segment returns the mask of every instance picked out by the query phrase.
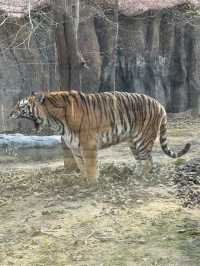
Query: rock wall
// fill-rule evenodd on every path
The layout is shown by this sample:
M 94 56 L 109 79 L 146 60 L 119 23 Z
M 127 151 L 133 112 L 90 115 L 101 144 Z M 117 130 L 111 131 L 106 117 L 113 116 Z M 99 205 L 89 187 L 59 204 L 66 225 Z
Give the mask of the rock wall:
M 59 77 L 54 63 L 55 61 L 55 49 L 53 40 L 53 33 L 50 28 L 48 32 L 38 27 L 37 32 L 36 32 L 30 36 L 30 29 L 27 25 L 28 21 L 24 19 L 18 20 L 10 19 L 8 22 L 0 27 L 0 38 L 1 42 L 0 47 L 0 131 L 7 131 L 15 129 L 23 129 L 28 126 L 28 122 L 24 124 L 24 121 L 17 121 L 17 122 L 7 119 L 11 109 L 18 99 L 25 96 L 30 95 L 32 91 L 36 91 L 57 88 L 58 86 Z M 36 17 L 35 19 L 35 23 L 39 23 Z M 25 39 L 27 43 L 24 43 Z
M 200 72 L 200 20 L 198 16 L 191 20 L 185 19 L 184 14 L 180 10 L 177 17 L 176 10 L 166 10 L 150 12 L 130 17 L 120 15 L 119 42 L 117 53 L 117 79 L 116 86 L 118 90 L 143 93 L 150 95 L 156 98 L 166 107 L 168 112 L 176 112 L 183 111 L 196 105 L 200 89 L 199 76 Z M 10 121 L 7 117 L 12 107 L 19 98 L 29 95 L 32 91 L 60 89 L 59 80 L 59 75 L 56 63 L 56 50 L 54 40 L 54 26 L 50 16 L 46 20 L 37 15 L 34 18 L 34 23 L 39 25 L 30 37 L 30 25 L 26 19 L 10 20 L 0 28 L 0 131 L 23 130 L 29 125 L 23 121 Z M 83 91 L 101 91 L 113 89 L 112 75 L 113 35 L 115 31 L 110 14 L 103 15 L 91 7 L 85 6 L 81 10 L 81 17 L 79 31 L 79 40 L 80 48 L 89 67 L 82 74 L 82 85 Z
M 147 12 L 144 14 L 133 17 L 120 16 L 119 41 L 117 71 L 117 89 L 133 92 L 144 93 L 156 98 L 165 106 L 168 112 L 179 112 L 195 106 L 195 101 L 200 92 L 200 81 L 199 83 L 200 65 L 199 57 L 200 47 L 200 21 L 198 17 L 188 23 L 188 19 L 184 15 L 179 12 L 177 17 L 176 11 L 169 10 L 159 12 Z M 101 90 L 107 89 L 112 90 L 111 67 L 111 54 L 109 48 L 112 44 L 111 36 L 112 26 L 106 28 L 106 22 L 102 18 L 98 18 L 96 24 L 98 29 L 99 41 L 102 52 L 105 46 L 110 54 L 103 54 L 103 62 Z

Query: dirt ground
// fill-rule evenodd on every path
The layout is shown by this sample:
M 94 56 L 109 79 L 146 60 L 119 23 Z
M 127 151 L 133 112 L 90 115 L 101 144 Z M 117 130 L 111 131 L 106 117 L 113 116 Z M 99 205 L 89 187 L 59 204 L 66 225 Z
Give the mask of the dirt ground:
M 0 156 L 0 265 L 31 266 L 75 266 L 112 266 L 156 265 L 179 266 L 187 266 L 200 265 L 200 199 L 198 202 L 200 183 L 199 157 L 200 149 L 200 119 L 186 119 L 177 117 L 170 120 L 168 137 L 170 146 L 176 149 L 183 147 L 184 143 L 190 141 L 192 145 L 191 151 L 183 158 L 175 160 L 169 158 L 163 154 L 158 143 L 155 146 L 153 157 L 155 163 L 153 173 L 142 179 L 135 174 L 135 162 L 126 144 L 122 144 L 99 152 L 99 161 L 100 175 L 98 188 L 94 189 L 80 185 L 78 173 L 66 173 L 61 159 L 45 160 L 39 162 L 31 161 L 14 160 L 11 156 Z

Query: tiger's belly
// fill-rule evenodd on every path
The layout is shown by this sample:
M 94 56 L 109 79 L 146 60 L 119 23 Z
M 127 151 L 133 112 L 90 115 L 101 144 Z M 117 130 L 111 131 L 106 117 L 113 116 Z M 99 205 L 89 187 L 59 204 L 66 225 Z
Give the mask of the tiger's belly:
M 121 142 L 125 141 L 130 138 L 130 132 L 125 132 L 120 134 L 112 134 L 112 132 L 105 132 L 97 135 L 98 150 L 99 149 L 101 149 L 109 147 L 113 145 L 115 145 Z

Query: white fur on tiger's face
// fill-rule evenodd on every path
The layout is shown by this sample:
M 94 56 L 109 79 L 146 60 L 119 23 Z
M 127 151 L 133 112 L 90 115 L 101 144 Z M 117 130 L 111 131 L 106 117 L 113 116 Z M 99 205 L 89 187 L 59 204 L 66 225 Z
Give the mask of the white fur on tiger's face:
M 42 94 L 35 94 L 37 95 L 32 95 L 22 99 L 17 103 L 13 111 L 11 112 L 10 117 L 15 119 L 22 118 L 30 120 L 34 123 L 35 128 L 37 131 L 38 132 L 41 128 L 42 127 L 49 126 L 48 124 L 48 120 L 46 119 L 47 115 L 47 111 L 46 113 L 45 110 L 43 103 L 42 105 L 44 99 Z
M 87 94 L 75 91 L 59 91 L 43 94 L 39 94 L 25 98 L 19 101 L 10 117 L 17 118 L 19 117 L 33 120 L 36 127 L 47 126 L 54 130 L 58 134 L 62 135 L 63 145 L 67 146 L 65 159 L 68 157 L 67 150 L 71 152 L 83 176 L 91 183 L 96 182 L 97 171 L 96 169 L 97 151 L 102 148 L 117 144 L 123 141 L 127 142 L 136 160 L 143 161 L 147 163 L 149 170 L 152 166 L 152 159 L 151 154 L 154 143 L 160 133 L 160 141 L 161 147 L 165 154 L 173 158 L 179 157 L 183 155 L 191 148 L 189 143 L 179 152 L 177 153 L 170 150 L 167 143 L 167 117 L 164 107 L 156 100 L 148 96 L 134 93 L 118 92 L 93 93 Z

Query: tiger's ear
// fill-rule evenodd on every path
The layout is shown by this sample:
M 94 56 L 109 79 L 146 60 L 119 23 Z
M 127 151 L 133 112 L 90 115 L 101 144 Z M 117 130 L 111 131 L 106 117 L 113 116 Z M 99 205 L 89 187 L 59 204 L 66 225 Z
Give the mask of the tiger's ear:
M 45 99 L 45 95 L 43 94 L 39 94 L 35 95 L 35 98 L 36 102 L 43 103 Z

